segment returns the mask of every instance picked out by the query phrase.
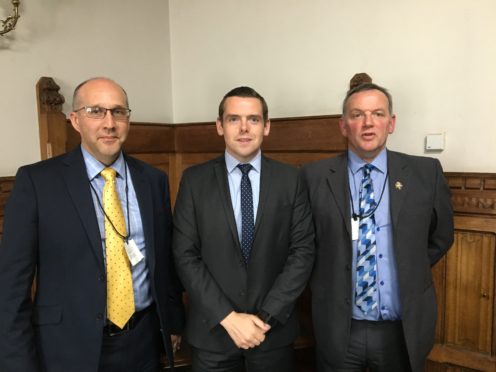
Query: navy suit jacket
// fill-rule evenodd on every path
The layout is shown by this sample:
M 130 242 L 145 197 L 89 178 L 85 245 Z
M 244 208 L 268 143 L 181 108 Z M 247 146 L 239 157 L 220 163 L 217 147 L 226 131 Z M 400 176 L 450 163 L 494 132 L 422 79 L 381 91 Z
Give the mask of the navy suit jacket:
M 219 322 L 233 311 L 254 314 L 263 309 L 280 323 L 267 333 L 266 339 L 258 348 L 265 350 L 291 344 L 298 334 L 298 318 L 294 308 L 297 299 L 305 287 L 311 272 L 314 259 L 314 234 L 309 203 L 306 190 L 296 168 L 281 163 L 262 156 L 259 203 L 256 216 L 254 239 L 248 266 L 244 265 L 230 194 L 224 155 L 206 163 L 191 167 L 184 172 L 175 207 L 173 249 L 178 273 L 189 295 L 189 307 L 185 336 L 192 345 L 200 349 L 219 352 L 236 348 L 235 344 Z
M 85 166 L 80 147 L 64 155 L 20 168 L 17 174 L 14 188 L 5 209 L 4 234 L 0 249 L 0 370 L 4 372 L 61 371 L 97 372 L 102 341 L 106 302 L 106 281 L 101 239 Z M 167 358 L 172 359 L 170 334 L 180 332 L 184 318 L 181 300 L 181 288 L 174 271 L 170 248 L 171 230 L 171 218 L 168 181 L 164 173 L 140 161 L 126 156 L 141 212 L 146 246 L 146 254 L 150 275 L 152 293 L 160 321 Z M 35 274 L 37 278 L 35 300 L 31 301 L 31 285 Z
M 390 195 L 389 204 L 393 233 L 393 243 L 399 283 L 403 328 L 412 371 L 422 371 L 426 357 L 433 345 L 437 310 L 431 267 L 450 249 L 454 234 L 451 195 L 438 159 L 419 157 L 388 151 L 389 191 Z M 317 347 L 333 366 L 339 367 L 344 360 L 349 339 L 352 313 L 352 261 L 351 220 L 347 153 L 305 166 L 302 172 L 308 186 L 316 232 L 316 265 L 311 279 L 312 297 L 312 311 Z

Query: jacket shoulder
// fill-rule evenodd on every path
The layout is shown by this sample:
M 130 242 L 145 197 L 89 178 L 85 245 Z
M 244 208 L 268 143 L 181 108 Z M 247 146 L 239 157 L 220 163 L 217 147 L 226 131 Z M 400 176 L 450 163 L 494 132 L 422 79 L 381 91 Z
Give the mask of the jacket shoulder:
M 307 177 L 316 174 L 321 174 L 326 171 L 337 168 L 341 164 L 346 161 L 346 154 L 342 153 L 334 157 L 324 159 L 310 163 L 306 164 L 302 167 L 302 171 L 303 175 Z
M 298 172 L 298 168 L 290 164 L 284 163 L 274 159 L 263 156 L 262 159 L 262 170 L 263 168 L 263 163 L 270 167 L 272 171 L 277 173 L 280 175 L 297 176 Z
M 410 166 L 414 168 L 419 168 L 424 169 L 440 167 L 440 161 L 435 158 L 423 156 L 413 155 L 388 150 L 388 162 L 399 162 Z
M 212 172 L 213 169 L 218 166 L 225 167 L 225 162 L 223 154 L 222 156 L 212 159 L 202 163 L 192 165 L 184 170 L 182 177 L 201 177 Z

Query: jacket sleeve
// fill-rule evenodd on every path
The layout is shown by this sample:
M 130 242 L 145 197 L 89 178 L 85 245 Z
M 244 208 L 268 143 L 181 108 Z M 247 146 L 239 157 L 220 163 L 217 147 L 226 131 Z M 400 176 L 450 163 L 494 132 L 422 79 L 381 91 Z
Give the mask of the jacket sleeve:
M 440 162 L 436 158 L 435 163 L 435 173 L 436 185 L 433 204 L 434 205 L 432 213 L 429 233 L 428 252 L 431 265 L 432 266 L 441 259 L 451 246 L 453 242 L 454 236 L 453 209 L 451 199 L 451 192 L 444 176 Z
M 16 176 L 15 185 L 5 208 L 4 231 L 0 249 L 0 370 L 5 372 L 14 371 L 38 371 L 37 356 L 34 338 L 34 331 L 31 319 L 33 308 L 31 297 L 31 292 L 37 259 L 38 223 L 37 216 L 37 202 L 33 185 L 26 168 L 20 168 Z
M 173 251 L 176 267 L 179 277 L 191 300 L 204 309 L 203 313 L 208 322 L 209 327 L 213 328 L 233 310 L 233 306 L 213 277 L 202 259 L 201 252 L 201 241 L 195 213 L 195 199 L 192 186 L 194 182 L 187 171 L 183 175 L 176 201 L 174 212 Z
M 307 191 L 300 174 L 298 181 L 295 194 L 293 200 L 291 225 L 288 234 L 290 235 L 289 242 L 289 253 L 283 269 L 276 279 L 265 299 L 261 309 L 268 313 L 278 321 L 284 324 L 291 314 L 295 305 L 296 301 L 303 291 L 311 274 L 315 257 L 314 230 L 310 204 Z
M 164 195 L 165 201 L 165 211 L 167 215 L 167 221 L 166 232 L 169 239 L 169 243 L 167 252 L 168 274 L 169 291 L 168 292 L 168 309 L 169 319 L 168 319 L 170 331 L 173 334 L 180 334 L 183 329 L 185 320 L 184 305 L 182 299 L 183 288 L 177 274 L 172 253 L 171 243 L 172 231 L 172 220 L 169 189 L 167 176 L 164 175 L 165 179 L 165 191 Z

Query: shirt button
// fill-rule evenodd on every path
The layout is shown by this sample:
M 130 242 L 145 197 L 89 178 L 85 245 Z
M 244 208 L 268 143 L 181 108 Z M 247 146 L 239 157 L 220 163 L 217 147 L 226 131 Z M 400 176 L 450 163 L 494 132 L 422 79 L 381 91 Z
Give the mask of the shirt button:
M 384 281 L 380 281 L 380 284 L 383 285 L 384 285 Z
M 383 258 L 383 254 L 379 254 L 379 258 Z
M 376 230 L 379 231 L 380 231 L 380 227 L 377 227 Z

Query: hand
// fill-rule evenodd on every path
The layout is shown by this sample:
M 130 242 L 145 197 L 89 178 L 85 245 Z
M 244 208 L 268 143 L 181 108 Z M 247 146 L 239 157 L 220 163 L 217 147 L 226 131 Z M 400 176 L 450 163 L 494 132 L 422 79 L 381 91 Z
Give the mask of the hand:
M 259 346 L 265 339 L 265 334 L 271 327 L 267 324 L 266 324 L 255 315 L 243 313 L 239 313 L 232 311 L 229 315 L 224 318 L 220 323 L 226 330 L 238 348 L 247 349 Z
M 180 349 L 182 338 L 180 335 L 172 335 L 171 333 L 171 340 L 173 352 L 174 353 Z

